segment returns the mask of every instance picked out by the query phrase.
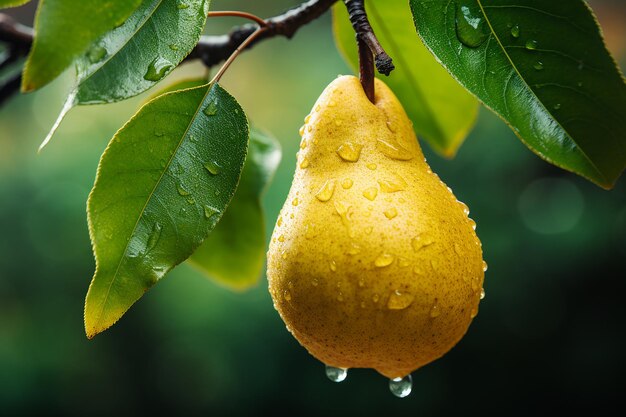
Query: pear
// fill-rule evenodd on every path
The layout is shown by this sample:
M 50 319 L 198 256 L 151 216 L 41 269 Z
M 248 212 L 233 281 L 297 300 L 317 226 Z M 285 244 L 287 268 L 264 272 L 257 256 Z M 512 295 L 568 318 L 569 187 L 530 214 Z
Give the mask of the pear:
M 341 76 L 333 81 L 322 93 L 300 131 L 302 137 L 292 186 L 275 226 L 269 247 L 267 273 L 270 291 L 275 306 L 290 332 L 315 357 L 329 366 L 340 368 L 372 368 L 389 378 L 403 377 L 445 354 L 461 339 L 478 310 L 485 268 L 480 243 L 475 233 L 475 223 L 468 216 L 469 210 L 431 170 L 424 157 L 406 113 L 390 89 L 380 80 L 375 80 L 375 103 L 368 100 L 358 79 L 352 76 Z

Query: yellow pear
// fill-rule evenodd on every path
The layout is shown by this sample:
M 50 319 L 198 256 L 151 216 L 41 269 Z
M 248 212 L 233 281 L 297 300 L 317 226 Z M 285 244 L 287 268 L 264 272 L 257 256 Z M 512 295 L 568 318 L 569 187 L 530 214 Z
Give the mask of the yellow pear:
M 400 378 L 445 354 L 461 339 L 478 310 L 485 268 L 480 243 L 475 233 L 475 223 L 469 218 L 467 206 L 457 200 L 450 190 L 428 166 L 415 136 L 412 124 L 393 92 L 380 80 L 375 81 L 375 104 L 367 100 L 358 78 L 341 75 L 322 92 L 300 132 L 302 137 L 294 180 L 273 232 L 268 254 L 269 289 L 275 305 L 290 332 L 315 357 L 329 366 L 337 368 L 372 368 L 389 378 Z

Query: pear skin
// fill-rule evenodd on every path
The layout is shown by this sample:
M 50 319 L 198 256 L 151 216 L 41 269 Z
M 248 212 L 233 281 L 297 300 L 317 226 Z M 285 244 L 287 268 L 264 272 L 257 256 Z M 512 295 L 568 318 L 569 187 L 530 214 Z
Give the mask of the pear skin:
M 301 131 L 302 139 L 292 186 L 274 229 L 269 249 L 267 274 L 270 292 L 277 310 L 292 334 L 312 355 L 327 365 L 342 368 L 372 368 L 390 378 L 402 377 L 444 355 L 462 338 L 478 310 L 484 275 L 482 251 L 466 206 L 458 200 L 427 164 L 405 111 L 390 89 L 380 79 L 375 82 L 375 104 L 369 102 L 356 76 L 341 76 L 333 81 L 321 94 Z

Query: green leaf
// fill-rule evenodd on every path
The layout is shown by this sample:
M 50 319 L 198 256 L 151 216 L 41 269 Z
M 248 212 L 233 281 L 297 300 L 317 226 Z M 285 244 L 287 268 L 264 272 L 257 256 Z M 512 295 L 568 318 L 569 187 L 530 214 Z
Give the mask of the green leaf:
M 578 174 L 605 188 L 611 188 L 626 166 L 626 86 L 623 76 L 605 47 L 598 25 L 589 7 L 581 0 L 467 0 L 451 1 L 429 0 L 410 0 L 416 27 L 424 42 L 443 64 L 462 84 L 505 121 L 528 147 L 548 162 Z
M 398 97 L 414 124 L 416 133 L 426 139 L 434 150 L 449 157 L 454 155 L 472 127 L 476 119 L 478 110 L 478 102 L 449 75 L 435 60 L 416 35 L 407 0 L 370 0 L 365 3 L 371 24 L 382 45 L 393 60 L 396 68 L 385 81 Z M 354 31 L 350 23 L 345 5 L 340 2 L 333 7 L 333 20 L 336 43 L 354 69 L 358 69 L 358 59 Z
M 38 9 L 35 19 L 35 39 L 27 62 L 24 71 L 22 83 L 22 90 L 26 92 L 35 90 L 47 84 L 63 72 L 80 54 L 84 53 L 91 44 L 106 32 L 123 23 L 131 13 L 139 4 L 141 0 L 41 0 Z
M 90 338 L 114 324 L 145 292 L 175 266 L 189 257 L 214 228 L 235 193 L 247 152 L 248 126 L 245 114 L 233 97 L 217 85 L 207 85 L 162 95 L 146 104 L 112 139 L 101 159 L 95 184 L 88 201 L 89 229 L 96 261 L 96 271 L 88 291 L 85 306 L 85 329 Z
M 187 0 L 180 2 L 169 0 L 144 0 L 140 7 L 119 27 L 109 32 L 91 46 L 89 50 L 76 61 L 76 85 L 70 93 L 60 115 L 40 147 L 46 146 L 65 116 L 75 105 L 108 103 L 123 100 L 146 91 L 167 75 L 187 56 L 198 42 L 205 24 L 210 2 L 206 0 Z
M 5 8 L 20 6 L 27 3 L 32 0 L 0 0 L 0 9 Z
M 256 284 L 264 266 L 266 240 L 264 218 L 260 197 L 273 176 L 281 157 L 280 144 L 273 138 L 254 130 L 251 132 L 249 150 L 239 186 L 233 199 L 220 222 L 209 236 L 187 261 L 209 277 L 233 289 L 242 290 Z

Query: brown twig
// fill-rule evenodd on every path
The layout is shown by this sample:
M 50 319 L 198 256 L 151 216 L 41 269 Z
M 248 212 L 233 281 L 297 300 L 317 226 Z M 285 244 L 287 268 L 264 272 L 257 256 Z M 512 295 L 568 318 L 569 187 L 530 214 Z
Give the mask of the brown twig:
M 388 75 L 395 68 L 389 55 L 385 52 L 377 38 L 369 22 L 365 9 L 364 0 L 343 0 L 346 6 L 354 29 L 357 35 L 369 48 L 375 59 L 376 68 L 381 74 Z

